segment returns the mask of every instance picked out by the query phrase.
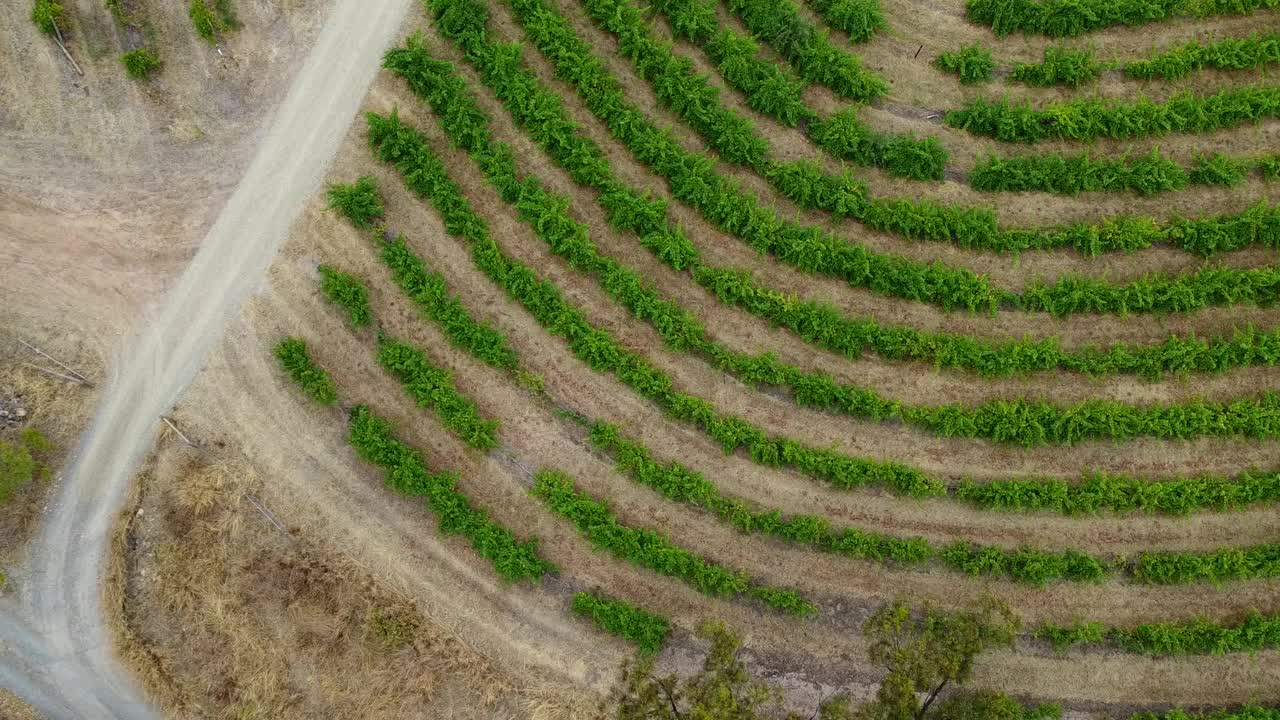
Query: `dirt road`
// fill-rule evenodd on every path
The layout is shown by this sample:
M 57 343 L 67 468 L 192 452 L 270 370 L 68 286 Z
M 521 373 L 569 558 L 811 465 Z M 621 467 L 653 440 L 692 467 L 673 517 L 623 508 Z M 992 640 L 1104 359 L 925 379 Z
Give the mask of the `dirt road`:
M 158 415 L 167 411 L 201 368 L 228 320 L 260 281 L 303 203 L 313 194 L 378 67 L 380 56 L 400 27 L 411 0 L 339 0 L 278 110 L 273 114 L 249 168 L 191 262 L 163 304 L 119 357 L 93 422 L 54 495 L 30 554 L 32 561 L 23 595 L 25 621 L 6 608 L 0 626 L 0 680 L 52 718 L 148 718 L 155 717 L 111 654 L 101 606 L 100 583 L 109 532 L 127 492 L 134 469 L 153 441 Z

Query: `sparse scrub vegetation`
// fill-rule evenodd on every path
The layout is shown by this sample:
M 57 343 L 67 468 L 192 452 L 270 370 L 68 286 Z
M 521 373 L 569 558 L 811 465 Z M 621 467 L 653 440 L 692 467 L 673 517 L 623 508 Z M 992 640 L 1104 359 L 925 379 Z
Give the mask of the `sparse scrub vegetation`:
M 7 503 L 13 495 L 47 470 L 42 460 L 52 450 L 52 444 L 43 434 L 34 428 L 26 428 L 17 434 L 16 443 L 0 439 L 0 507 Z
M 135 79 L 146 79 L 150 77 L 151 73 L 160 68 L 162 64 L 157 54 L 146 48 L 141 48 L 124 53 L 121 57 L 121 61 L 128 75 Z
M 52 35 L 56 33 L 58 24 L 64 22 L 65 12 L 63 5 L 55 0 L 34 0 L 30 17 L 33 23 L 45 34 Z

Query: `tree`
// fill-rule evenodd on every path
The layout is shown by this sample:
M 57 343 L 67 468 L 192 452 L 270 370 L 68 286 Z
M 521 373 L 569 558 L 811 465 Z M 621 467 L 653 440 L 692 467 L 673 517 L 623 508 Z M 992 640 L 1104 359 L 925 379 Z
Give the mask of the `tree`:
M 700 672 L 682 681 L 674 674 L 663 677 L 654 676 L 654 658 L 643 658 L 637 666 L 626 673 L 617 716 L 618 720 L 697 720 L 713 718 L 717 720 L 760 720 L 778 716 L 782 694 L 769 684 L 751 677 L 740 657 L 741 639 L 720 622 L 709 622 L 700 627 L 699 636 L 712 642 Z
M 869 642 L 869 660 L 889 670 L 874 700 L 857 707 L 846 695 L 826 699 L 813 714 L 784 713 L 782 691 L 766 682 L 751 677 L 740 657 L 741 639 L 719 622 L 704 625 L 699 634 L 712 642 L 701 671 L 683 680 L 674 675 L 654 676 L 654 658 L 646 658 L 627 671 L 618 704 L 617 720 L 888 720 L 1024 720 L 1057 716 L 1054 706 L 1029 709 L 1001 693 L 963 691 L 937 702 L 945 689 L 965 683 L 971 676 L 976 658 L 989 647 L 1012 644 L 1019 623 L 1007 607 L 993 599 L 963 613 L 946 613 L 927 606 L 917 614 L 900 602 L 883 607 L 864 624 L 863 633 Z
M 990 599 L 973 610 L 953 614 L 941 612 L 928 605 L 918 615 L 899 601 L 881 608 L 864 624 L 863 633 L 870 643 L 868 654 L 871 661 L 887 669 L 889 674 L 881 684 L 875 700 L 859 710 L 859 716 L 868 720 L 923 720 L 943 690 L 949 686 L 962 684 L 971 677 L 975 660 L 988 647 L 1002 645 L 1011 646 L 1020 624 L 1006 605 Z M 962 710 L 966 701 L 970 706 L 979 699 L 993 710 L 999 705 L 988 696 L 971 695 L 968 700 L 956 698 L 946 703 L 932 716 L 953 718 L 988 717 L 984 714 L 965 714 Z M 916 693 L 925 693 L 923 702 Z

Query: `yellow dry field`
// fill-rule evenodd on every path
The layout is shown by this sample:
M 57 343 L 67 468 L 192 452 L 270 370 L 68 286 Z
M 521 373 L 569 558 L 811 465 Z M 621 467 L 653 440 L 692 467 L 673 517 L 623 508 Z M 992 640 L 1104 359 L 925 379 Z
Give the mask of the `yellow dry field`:
M 7 690 L 0 688 L 0 720 L 43 720 L 33 709 Z
M 797 709 L 837 691 L 871 695 L 882 671 L 868 664 L 858 626 L 877 606 L 896 599 L 959 609 L 991 594 L 1007 602 L 1027 628 L 1095 619 L 1111 626 L 1200 618 L 1230 625 L 1252 610 L 1280 613 L 1280 582 L 1273 578 L 1165 586 L 1113 576 L 1100 583 L 1056 582 L 1040 587 L 966 575 L 938 564 L 911 566 L 856 560 L 737 530 L 631 481 L 564 411 L 613 423 L 660 458 L 697 470 L 724 492 L 756 505 L 824 517 L 834 524 L 944 544 L 960 541 L 1001 548 L 1077 549 L 1105 558 L 1276 542 L 1280 509 L 1272 502 L 1188 515 L 995 512 L 947 498 L 915 500 L 876 489 L 841 490 L 734 453 L 580 359 L 476 267 L 467 246 L 366 145 L 364 120 L 357 117 L 334 159 L 327 181 L 377 178 L 388 221 L 473 315 L 502 332 L 542 389 L 535 391 L 459 349 L 396 287 L 373 240 L 312 198 L 269 271 L 173 414 L 199 451 L 166 436 L 137 480 L 134 500 L 120 524 L 110 597 L 121 652 L 172 717 L 591 718 L 633 649 L 568 611 L 574 592 L 596 588 L 670 618 L 677 629 L 660 659 L 662 669 L 691 668 L 701 647 L 689 634 L 704 618 L 719 617 L 745 632 L 748 667 L 784 685 Z M 147 90 L 106 78 L 113 53 L 94 54 L 92 25 L 72 28 L 72 44 L 119 113 L 65 112 L 82 87 L 44 46 L 33 57 L 58 96 L 33 104 L 0 77 L 0 164 L 17 170 L 0 178 L 0 263 L 11 261 L 22 281 L 0 287 L 20 330 L 76 328 L 65 352 L 101 372 L 114 342 L 139 322 L 189 256 L 243 167 L 254 123 L 288 74 L 257 69 L 294 63 L 324 3 L 247 3 L 227 61 L 197 43 L 165 53 L 194 60 Z M 421 130 L 504 251 L 555 284 L 594 323 L 688 390 L 772 433 L 859 458 L 902 462 L 943 479 L 1077 478 L 1091 472 L 1170 478 L 1277 467 L 1277 441 L 1232 439 L 1096 441 L 1033 448 L 960 438 L 803 407 L 786 394 L 752 388 L 691 354 L 675 351 L 594 281 L 552 254 L 399 78 L 384 70 L 370 89 L 362 110 L 391 111 Z M 568 213 L 589 228 L 592 242 L 697 318 L 713 340 L 736 352 L 765 353 L 908 404 L 978 403 L 1024 397 L 1068 404 L 1097 398 L 1137 404 L 1231 401 L 1277 386 L 1280 368 L 1262 366 L 1154 380 L 1053 371 L 996 379 L 871 355 L 848 360 L 726 304 L 610 225 L 604 211 L 515 122 L 460 54 L 417 9 L 404 31 L 422 30 L 431 54 L 453 61 L 521 171 L 568 198 Z M 1246 324 L 1280 327 L 1280 308 L 1236 305 L 1165 315 L 964 314 L 891 298 L 786 266 L 712 225 L 620 144 L 531 45 L 523 58 L 606 156 L 616 177 L 661 199 L 709 264 L 740 267 L 768 286 L 878 322 L 989 340 L 1057 337 L 1068 350 L 1108 343 L 1156 343 L 1172 334 L 1214 336 Z M 1122 716 L 1136 709 L 1280 702 L 1280 651 L 1153 657 L 1103 647 L 1056 651 L 1025 634 L 1014 648 L 983 655 L 972 683 L 1081 714 Z M 1064 89 L 964 88 L 930 64 L 938 52 L 981 39 L 1002 60 L 1037 60 L 1048 40 L 1019 36 L 998 39 L 965 21 L 960 0 L 881 0 L 891 31 L 854 50 L 894 84 L 890 97 L 861 113 L 873 130 L 938 136 L 961 177 L 985 154 L 1019 149 L 944 127 L 931 116 L 988 92 L 1047 102 L 1069 96 Z M 343 411 L 311 403 L 281 371 L 270 350 L 284 336 L 299 336 L 337 384 L 344 408 L 363 403 L 389 419 L 432 468 L 457 472 L 459 490 L 561 569 L 538 584 L 505 584 L 462 537 L 444 534 L 424 503 L 398 495 L 350 448 Z M 718 597 L 598 551 L 528 491 L 534 470 L 564 470 L 586 492 L 608 501 L 621 522 L 662 532 L 684 548 L 769 584 L 796 588 L 819 605 L 819 618 L 804 620 Z M 1011 290 L 1076 273 L 1120 283 L 1153 272 L 1190 273 L 1206 261 L 1166 245 L 1090 259 L 1064 249 L 1005 255 L 891 236 L 790 203 L 751 171 L 719 161 L 715 168 L 791 217 L 877 251 L 970 269 Z M 1280 200 L 1280 185 L 1252 178 L 1232 189 L 1195 186 L 1163 196 L 980 194 L 963 182 L 923 183 L 849 167 L 877 195 L 996 206 L 1002 223 L 1023 226 L 1094 222 L 1122 213 L 1165 218 L 1239 212 L 1260 199 Z M 322 262 L 364 280 L 379 328 L 420 348 L 487 417 L 501 421 L 496 451 L 471 450 L 378 365 L 375 330 L 354 330 L 317 289 Z M 1211 133 L 1093 144 L 1102 156 L 1159 149 L 1184 164 L 1203 151 L 1245 155 L 1280 146 L 1280 122 L 1271 120 Z M 621 80 L 628 99 L 694 151 L 706 145 L 655 93 L 574 0 L 551 0 Z M 1123 57 L 1197 38 L 1244 35 L 1276 13 L 1100 31 L 1077 41 Z M 697 47 L 676 41 L 675 48 L 720 87 L 724 104 L 752 118 L 784 160 L 808 159 L 837 168 L 803 135 L 749 109 Z M 1249 72 L 1204 74 L 1139 89 L 1155 97 L 1269 79 Z M 1213 260 L 1237 269 L 1272 265 L 1277 251 L 1254 245 Z M 524 34 L 505 3 L 491 2 L 494 39 L 519 42 Z M 6 67 L 37 43 L 26 28 L 0 45 Z M 1095 92 L 1117 99 L 1139 92 L 1137 83 L 1108 75 Z M 825 114 L 845 106 L 830 91 L 810 86 L 804 100 Z M 156 22 L 177 28 L 180 11 L 165 8 Z M 1072 152 L 1080 147 L 1050 141 L 1035 150 Z M 82 184 L 60 174 L 85 166 Z M 743 29 L 722 6 L 721 24 Z

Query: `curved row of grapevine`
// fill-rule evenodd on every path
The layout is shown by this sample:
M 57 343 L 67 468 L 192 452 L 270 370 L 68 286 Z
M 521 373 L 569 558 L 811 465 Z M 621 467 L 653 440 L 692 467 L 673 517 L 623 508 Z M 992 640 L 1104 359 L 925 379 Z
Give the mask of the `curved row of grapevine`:
M 651 655 L 657 653 L 670 633 L 670 623 L 666 618 L 636 607 L 620 599 L 608 596 L 598 591 L 576 593 L 571 606 L 575 613 L 589 618 L 600 628 L 635 644 L 643 654 Z
M 936 264 L 927 268 L 841 241 L 817 230 L 793 226 L 761 208 L 759 202 L 719 176 L 697 155 L 685 151 L 624 99 L 619 84 L 567 22 L 540 0 L 508 0 L 530 37 L 565 80 L 573 83 L 588 106 L 639 159 L 667 179 L 673 195 L 698 209 L 718 227 L 737 228 L 745 241 L 796 267 L 867 286 L 868 276 L 860 272 L 850 277 L 850 266 L 867 267 L 871 263 L 885 266 L 869 289 L 880 293 L 952 307 L 997 309 L 1002 302 L 1028 310 L 1052 310 L 1060 315 L 1076 312 L 1180 312 L 1248 297 L 1233 298 L 1196 276 L 1152 276 L 1126 285 L 1064 277 L 1053 285 L 1040 284 L 1033 295 L 1018 295 L 993 287 L 982 277 Z M 1236 242 L 1280 242 L 1280 210 L 1266 213 L 1259 228 L 1256 216 L 1242 222 L 1213 218 L 1174 221 L 1162 227 L 1150 219 L 1118 218 L 1101 225 L 1081 225 L 1052 230 L 998 230 L 993 211 L 895 199 L 867 199 L 865 188 L 848 177 L 834 178 L 810 162 L 778 164 L 763 158 L 767 143 L 752 131 L 749 122 L 719 106 L 714 89 L 652 37 L 642 15 L 626 0 L 584 0 L 594 19 L 624 34 L 620 44 L 663 101 L 711 138 L 709 144 L 753 167 L 778 190 L 804 207 L 817 207 L 885 231 L 962 245 L 1016 249 L 1044 245 L 1092 248 L 1141 247 L 1160 237 L 1177 238 L 1188 247 L 1215 248 L 1224 233 L 1242 235 Z M 487 9 L 475 2 L 465 3 L 472 16 L 464 17 L 461 5 L 432 2 L 445 34 L 451 37 L 486 23 Z M 1273 285 L 1262 281 L 1256 297 L 1269 298 Z M 761 221 L 775 224 L 768 234 L 755 230 Z M 908 279 L 922 272 L 935 278 Z
M 869 40 L 877 33 L 887 30 L 888 26 L 878 0 L 807 0 L 807 2 L 828 26 L 838 29 L 849 35 L 851 41 L 857 43 Z
M 1209 95 L 1199 95 L 1189 92 L 1180 93 L 1160 103 L 1143 97 L 1135 101 L 1116 101 L 1100 99 L 1078 99 L 1037 108 L 1026 102 L 1015 103 L 1006 98 L 995 99 L 979 98 L 963 108 L 946 112 L 944 120 L 948 126 L 1007 142 L 1033 143 L 1049 139 L 1087 141 L 1103 138 L 1118 139 L 1161 136 L 1173 133 L 1201 133 L 1280 117 L 1280 87 L 1258 85 L 1238 88 L 1228 88 Z
M 808 617 L 817 614 L 817 607 L 795 590 L 761 583 L 742 571 L 729 569 L 681 547 L 662 534 L 648 529 L 630 527 L 618 521 L 607 504 L 592 497 L 577 489 L 572 480 L 559 472 L 545 470 L 536 474 L 531 494 L 545 502 L 549 509 L 567 519 L 596 547 L 607 551 L 615 556 L 654 571 L 683 581 L 702 593 L 715 597 L 738 597 L 754 599 L 775 610 L 800 617 Z
M 331 301 L 347 311 L 351 324 L 358 327 L 368 325 L 371 320 L 367 290 L 359 278 L 328 265 L 320 264 L 318 271 L 322 279 L 321 286 L 322 293 Z
M 805 84 L 785 71 L 777 64 L 757 57 L 759 48 L 751 37 L 720 27 L 712 0 L 660 0 L 651 7 L 667 18 L 674 34 L 699 46 L 715 65 L 728 85 L 744 94 L 748 106 L 790 127 L 801 126 L 804 133 L 815 145 L 834 158 L 869 167 L 880 167 L 893 176 L 935 181 L 943 179 L 948 154 L 935 137 L 918 138 L 905 134 L 886 135 L 873 132 L 858 116 L 858 108 L 847 108 L 824 118 L 804 102 L 802 96 Z
M 418 132 L 403 124 L 395 113 L 389 116 L 368 115 L 370 144 L 380 158 L 396 165 L 409 188 L 431 202 L 445 218 L 446 227 L 469 243 L 476 266 L 533 314 L 536 319 L 553 334 L 566 340 L 572 352 L 594 369 L 612 373 L 619 381 L 658 404 L 671 418 L 691 422 L 730 452 L 743 447 L 753 461 L 769 466 L 786 466 L 844 489 L 864 485 L 882 485 L 898 493 L 914 496 L 940 495 L 946 491 L 942 482 L 906 465 L 847 457 L 834 451 L 810 447 L 784 437 L 772 437 L 742 418 L 720 414 L 704 399 L 675 390 L 672 379 L 615 341 L 611 334 L 589 324 L 578 309 L 566 301 L 557 288 L 525 266 L 504 255 L 488 234 L 487 224 L 476 214 Z M 1192 502 L 1192 493 L 1201 492 L 1206 481 L 1178 479 L 1171 483 Z M 481 164 L 500 163 L 511 167 L 514 160 L 508 151 L 485 158 Z M 520 197 L 528 185 L 512 181 L 499 191 L 512 197 Z M 1136 498 L 1121 492 L 1113 496 L 1127 503 L 1160 495 L 1156 493 L 1139 493 Z M 993 497 L 1008 509 L 1012 493 L 996 493 Z M 1087 501 L 1096 501 L 1098 493 L 1089 488 Z M 1068 486 L 1068 502 L 1073 502 L 1073 488 Z M 1012 482 L 1037 484 L 1037 479 Z M 1241 491 L 1235 497 L 1249 497 L 1249 493 Z
M 1136 59 L 1099 60 L 1093 47 L 1075 48 L 1059 45 L 1046 46 L 1040 63 L 1015 63 L 1010 70 L 1011 80 L 1034 86 L 1060 85 L 1075 88 L 1096 79 L 1107 69 L 1117 69 L 1130 79 L 1149 80 L 1178 80 L 1205 69 L 1222 70 L 1260 69 L 1270 64 L 1280 63 L 1280 33 L 1254 34 L 1241 38 L 1226 38 L 1214 42 L 1192 41 Z M 949 59 L 938 64 L 941 69 L 960 74 L 962 83 L 989 80 L 997 67 L 989 49 L 978 43 L 957 51 L 940 55 Z
M 308 396 L 322 404 L 333 404 L 337 399 L 336 386 L 328 374 L 310 359 L 304 339 L 290 337 L 282 339 L 275 347 L 274 354 L 287 374 L 299 385 Z
M 486 451 L 498 446 L 496 434 L 500 421 L 483 418 L 472 400 L 457 390 L 448 371 L 433 364 L 420 349 L 391 337 L 379 337 L 378 363 L 399 379 L 405 391 L 419 406 L 433 410 L 446 428 L 453 432 L 470 447 Z
M 1052 153 L 1006 156 L 990 155 L 979 161 L 967 178 L 975 190 L 990 192 L 1038 191 L 1069 195 L 1085 192 L 1133 192 L 1144 196 L 1184 189 L 1191 184 L 1232 186 L 1242 181 L 1249 172 L 1255 171 L 1267 179 L 1266 170 L 1274 160 L 1270 155 L 1254 159 L 1229 157 L 1219 154 L 1198 156 L 1191 168 L 1184 168 L 1153 149 L 1149 154 L 1137 157 L 1095 158 L 1087 151 L 1068 155 Z M 1277 209 L 1261 200 L 1243 214 L 1275 215 Z
M 1048 641 L 1057 649 L 1061 650 L 1074 646 L 1099 646 L 1116 647 L 1127 652 L 1155 655 L 1222 654 L 1233 652 L 1255 652 L 1266 649 L 1280 648 L 1280 616 L 1263 614 L 1255 610 L 1238 623 L 1226 625 L 1201 618 L 1186 621 L 1146 623 L 1130 628 L 1107 628 L 1096 622 L 1079 623 L 1069 626 L 1046 625 L 1036 630 L 1035 636 Z
M 727 0 L 726 7 L 738 18 L 756 39 L 768 45 L 790 64 L 800 77 L 809 82 L 827 87 L 840 97 L 857 102 L 867 102 L 888 93 L 888 85 L 882 77 L 863 68 L 859 56 L 835 47 L 826 35 L 802 18 L 791 0 Z
M 1231 14 L 1248 14 L 1260 9 L 1280 8 L 1280 0 L 965 0 L 967 18 L 974 23 L 990 26 L 995 33 L 1002 36 L 1014 32 L 1033 33 L 1056 37 L 1073 36 L 1117 25 L 1135 26 L 1180 16 L 1204 17 Z
M 419 453 L 395 438 L 391 422 L 379 417 L 364 405 L 358 405 L 349 414 L 349 442 L 362 458 L 385 469 L 387 485 L 410 497 L 423 497 L 439 520 L 442 533 L 464 535 L 480 555 L 490 561 L 498 575 L 508 582 L 523 580 L 538 580 L 557 569 L 538 554 L 536 537 L 521 541 L 508 529 L 492 520 L 484 510 L 474 507 L 468 497 L 456 488 L 457 478 L 448 472 L 431 472 Z M 337 398 L 335 385 L 327 373 L 307 357 L 305 341 L 295 338 L 285 338 L 277 346 L 277 356 L 283 368 L 307 394 L 324 404 L 332 404 Z M 325 387 L 325 393 L 317 395 L 316 387 Z
M 1270 64 L 1280 63 L 1280 33 L 1273 32 L 1264 34 L 1254 34 L 1245 38 L 1226 38 L 1215 42 L 1205 43 L 1193 41 L 1176 46 L 1146 59 L 1128 62 L 1123 65 L 1123 72 L 1130 77 L 1140 79 L 1151 79 L 1176 80 L 1203 69 L 1234 70 L 1260 68 Z
M 691 505 L 744 533 L 766 535 L 826 552 L 871 562 L 911 565 L 934 562 L 970 575 L 1003 577 L 1019 583 L 1042 586 L 1052 581 L 1100 582 L 1110 569 L 1105 562 L 1076 550 L 1046 551 L 1024 546 L 1012 551 L 958 542 L 938 549 L 922 537 L 901 537 L 868 531 L 853 527 L 833 528 L 825 517 L 796 514 L 785 516 L 780 509 L 756 507 L 736 497 L 723 494 L 701 474 L 674 462 L 658 463 L 644 445 L 624 436 L 617 427 L 601 422 L 590 423 L 590 442 L 613 459 L 618 472 L 656 491 L 669 500 Z

